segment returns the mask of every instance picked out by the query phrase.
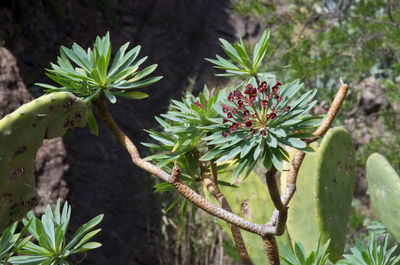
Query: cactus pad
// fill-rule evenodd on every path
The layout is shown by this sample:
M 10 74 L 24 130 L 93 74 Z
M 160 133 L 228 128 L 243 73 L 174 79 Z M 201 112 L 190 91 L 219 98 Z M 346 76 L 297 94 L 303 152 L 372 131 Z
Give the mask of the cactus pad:
M 220 189 L 229 203 L 234 213 L 254 223 L 263 224 L 269 221 L 273 211 L 275 208 L 271 199 L 270 198 L 266 185 L 256 173 L 252 172 L 240 186 L 236 188 L 220 185 Z M 251 260 L 255 265 L 268 264 L 267 257 L 263 246 L 263 242 L 260 236 L 243 230 L 241 230 L 244 241 Z M 278 245 L 282 244 L 290 248 L 290 241 L 287 233 L 285 232 L 282 236 L 276 237 Z M 218 174 L 218 179 L 223 181 L 230 182 L 232 178 L 233 171 Z M 219 224 L 230 237 L 232 239 L 231 231 L 227 223 L 223 220 L 217 219 Z M 207 199 L 218 205 L 217 201 L 204 189 Z
M 37 205 L 38 199 L 35 189 L 34 164 L 35 155 L 40 146 L 42 145 L 43 139 L 49 139 L 61 136 L 69 129 L 75 127 L 82 127 L 86 125 L 87 119 L 87 114 L 86 103 L 67 92 L 58 92 L 40 97 L 22 106 L 12 113 L 0 120 L 0 231 L 26 214 L 32 208 Z
M 329 251 L 331 260 L 335 261 L 341 258 L 344 250 L 345 236 L 354 189 L 355 180 L 354 169 L 354 151 L 350 134 L 344 128 L 334 128 L 329 130 L 323 139 L 320 145 L 314 144 L 312 146 L 316 151 L 315 153 L 307 154 L 299 171 L 297 182 L 297 190 L 289 206 L 287 229 L 292 240 L 299 241 L 304 245 L 306 252 L 310 252 L 317 243 L 320 235 L 324 243 L 330 238 L 331 240 Z M 282 182 L 287 178 L 282 174 Z
M 312 143 L 311 146 L 316 152 L 307 154 L 304 159 L 300 170 L 297 177 L 296 190 L 292 199 L 289 204 L 287 227 L 288 232 L 292 241 L 292 246 L 294 247 L 294 241 L 300 241 L 302 244 L 308 254 L 315 246 L 319 239 L 320 234 L 318 227 L 316 216 L 316 211 L 314 198 L 315 196 L 315 188 L 317 176 L 317 172 L 314 168 L 318 160 L 318 143 Z M 284 163 L 284 169 L 281 175 L 281 189 L 282 191 L 286 189 L 286 184 L 287 174 L 290 168 L 290 163 Z M 294 156 L 295 150 L 291 149 L 290 154 L 290 161 Z
M 400 177 L 384 157 L 376 153 L 374 153 L 368 158 L 366 167 L 369 193 L 371 197 L 372 204 L 376 214 L 391 234 L 395 237 L 398 242 L 400 242 Z

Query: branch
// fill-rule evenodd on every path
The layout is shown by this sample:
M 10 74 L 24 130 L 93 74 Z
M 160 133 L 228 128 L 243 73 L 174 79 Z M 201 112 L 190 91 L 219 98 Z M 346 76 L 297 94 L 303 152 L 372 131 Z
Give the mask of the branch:
M 328 116 L 321 124 L 313 133 L 316 137 L 316 138 L 306 140 L 306 143 L 310 143 L 315 141 L 327 131 L 332 123 L 343 102 L 348 91 L 348 85 L 344 84 L 342 80 L 340 80 L 341 84 L 341 85 L 329 109 L 327 114 Z
M 275 175 L 277 171 L 277 170 L 273 165 L 272 168 L 266 172 L 265 176 L 268 189 L 271 199 L 273 202 L 275 206 L 278 211 L 282 211 L 286 208 L 282 203 L 278 186 L 276 180 Z
M 210 194 L 214 196 L 214 197 L 219 203 L 222 209 L 232 213 L 233 212 L 228 202 L 223 194 L 220 190 L 218 184 L 218 177 L 217 168 L 214 160 L 210 160 L 210 169 L 211 175 L 206 174 L 206 169 L 202 162 L 199 163 L 201 176 L 204 184 Z M 252 264 L 249 256 L 239 227 L 235 226 L 228 222 L 234 241 L 240 257 L 244 265 L 250 265 Z M 196 152 L 195 157 L 199 162 L 200 153 Z
M 278 265 L 280 264 L 278 247 L 277 244 L 276 240 L 274 236 L 267 236 L 263 237 L 264 248 L 267 254 L 268 260 L 269 265 Z
M 327 131 L 332 123 L 343 102 L 348 91 L 348 85 L 343 83 L 340 79 L 341 85 L 329 109 L 327 114 L 328 116 L 314 132 L 315 138 L 304 140 L 308 144 L 315 141 Z M 292 161 L 287 180 L 287 185 L 286 190 L 282 197 L 282 201 L 285 206 L 288 205 L 296 189 L 296 183 L 298 172 L 305 156 L 305 153 L 301 151 L 296 151 L 295 155 Z

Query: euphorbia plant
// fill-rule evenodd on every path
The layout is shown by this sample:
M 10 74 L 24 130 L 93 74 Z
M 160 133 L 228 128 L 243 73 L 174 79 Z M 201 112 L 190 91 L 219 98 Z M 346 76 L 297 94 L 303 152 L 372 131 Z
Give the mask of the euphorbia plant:
M 232 45 L 221 39 L 223 47 L 230 60 L 217 56 L 217 60 L 207 59 L 226 72 L 218 75 L 239 77 L 242 82 L 234 89 L 208 91 L 207 87 L 197 98 L 189 93 L 183 101 L 173 101 L 173 106 L 168 113 L 157 119 L 164 128 L 163 132 L 149 131 L 151 136 L 162 144 L 145 144 L 160 152 L 145 160 L 141 158 L 135 145 L 116 124 L 106 106 L 105 99 L 115 104 L 116 96 L 122 96 L 134 99 L 143 98 L 144 94 L 128 90 L 145 86 L 158 81 L 160 76 L 141 80 L 155 69 L 154 65 L 137 72 L 137 68 L 142 61 L 134 62 L 139 49 L 135 48 L 125 55 L 126 45 L 120 48 L 110 68 L 110 45 L 108 33 L 103 39 L 97 38 L 93 49 L 85 51 L 76 44 L 70 49 L 62 47 L 58 65 L 51 64 L 53 69 L 49 71 L 49 77 L 62 86 L 61 88 L 40 84 L 52 91 L 69 91 L 85 99 L 89 106 L 95 106 L 98 114 L 110 130 L 130 154 L 134 164 L 162 179 L 167 183 L 157 186 L 163 190 L 174 188 L 184 198 L 208 213 L 229 223 L 240 256 L 244 264 L 251 264 L 241 235 L 240 228 L 262 236 L 270 264 L 279 264 L 279 256 L 275 236 L 283 235 L 287 214 L 287 206 L 295 190 L 296 176 L 308 144 L 316 139 L 326 131 L 339 109 L 347 91 L 347 85 L 342 84 L 326 117 L 320 126 L 323 116 L 312 117 L 308 112 L 316 102 L 312 100 L 317 90 L 306 91 L 299 98 L 293 99 L 303 87 L 299 81 L 283 84 L 272 74 L 261 72 L 263 60 L 266 56 L 269 40 L 269 31 L 265 31 L 260 40 L 255 46 L 252 56 L 241 41 Z M 217 162 L 233 160 L 235 169 L 233 183 L 244 169 L 248 175 L 260 160 L 267 170 L 266 180 L 271 198 L 276 208 L 269 222 L 262 224 L 253 223 L 233 213 L 229 204 L 219 189 L 220 184 L 231 185 L 218 181 L 218 167 Z M 282 161 L 289 159 L 284 145 L 299 149 L 292 162 L 286 190 L 281 197 L 275 179 L 276 171 L 281 169 Z M 197 181 L 202 182 L 219 203 L 220 207 L 209 202 L 198 193 Z M 90 122 L 92 130 L 97 131 L 94 117 L 90 110 Z M 312 129 L 319 127 L 311 135 Z M 147 161 L 152 159 L 157 165 Z

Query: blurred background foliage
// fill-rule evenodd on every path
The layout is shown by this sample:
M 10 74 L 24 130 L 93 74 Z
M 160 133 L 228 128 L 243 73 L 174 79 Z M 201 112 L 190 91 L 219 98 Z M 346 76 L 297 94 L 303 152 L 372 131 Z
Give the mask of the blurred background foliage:
M 369 142 L 358 148 L 359 152 L 357 156 L 360 165 L 364 165 L 369 154 L 373 152 L 379 152 L 385 155 L 396 169 L 400 171 L 400 157 L 397 150 L 400 146 L 400 138 L 396 132 L 399 128 L 400 70 L 400 1 L 358 0 L 326 0 L 322 1 L 300 0 L 232 0 L 232 11 L 241 16 L 247 16 L 259 20 L 262 26 L 270 28 L 272 36 L 271 41 L 276 47 L 270 58 L 268 68 L 275 71 L 279 75 L 290 80 L 297 78 L 302 79 L 309 88 L 318 88 L 320 92 L 319 98 L 321 103 L 329 103 L 338 87 L 339 77 L 351 85 L 350 94 L 336 122 L 337 125 L 346 125 L 345 121 L 361 113 L 356 110 L 360 107 L 360 100 L 363 95 L 363 88 L 357 89 L 359 83 L 369 77 L 376 79 L 384 88 L 374 88 L 373 95 L 381 93 L 384 98 L 378 111 L 372 115 L 380 120 L 380 128 L 368 128 L 370 136 Z M 353 136 L 362 136 L 356 130 L 364 130 L 362 126 L 368 126 L 370 122 L 364 121 L 360 124 L 352 124 Z M 361 122 L 357 119 L 353 119 L 354 122 Z

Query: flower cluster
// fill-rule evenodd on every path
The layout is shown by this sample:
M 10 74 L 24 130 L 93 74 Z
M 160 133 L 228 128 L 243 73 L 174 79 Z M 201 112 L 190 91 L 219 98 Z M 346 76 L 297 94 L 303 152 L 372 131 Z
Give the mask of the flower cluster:
M 237 90 L 231 92 L 228 96 L 228 100 L 235 105 L 231 107 L 225 104 L 222 104 L 222 110 L 226 117 L 223 117 L 223 123 L 229 124 L 229 132 L 222 132 L 222 136 L 225 137 L 239 129 L 242 128 L 248 129 L 254 136 L 257 132 L 266 137 L 269 122 L 276 119 L 281 113 L 290 111 L 290 106 L 278 106 L 279 102 L 281 102 L 282 98 L 279 94 L 279 87 L 281 83 L 277 81 L 271 88 L 267 82 L 263 81 L 257 88 L 250 84 L 247 85 L 244 92 Z

